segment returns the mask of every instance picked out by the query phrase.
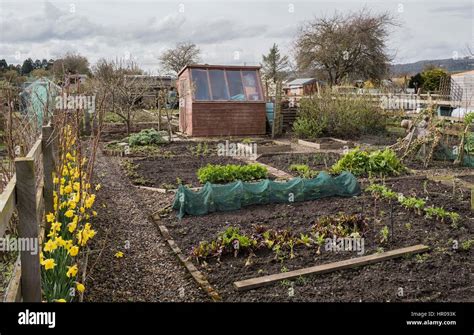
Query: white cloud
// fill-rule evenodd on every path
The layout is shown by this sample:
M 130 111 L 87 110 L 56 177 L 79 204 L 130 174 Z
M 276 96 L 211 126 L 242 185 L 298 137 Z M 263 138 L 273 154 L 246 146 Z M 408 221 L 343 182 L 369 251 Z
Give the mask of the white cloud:
M 146 69 L 155 70 L 158 65 L 157 58 L 162 51 L 178 42 L 185 41 L 196 43 L 201 49 L 203 62 L 212 63 L 258 64 L 262 56 L 273 43 L 277 43 L 285 54 L 292 54 L 292 42 L 297 32 L 297 27 L 316 16 L 329 15 L 336 10 L 357 10 L 364 6 L 365 2 L 345 0 L 333 3 L 317 1 L 305 1 L 293 0 L 295 13 L 289 13 L 287 3 L 257 2 L 236 1 L 232 2 L 186 2 L 185 13 L 180 13 L 176 2 L 115 2 L 102 0 L 77 2 L 73 12 L 68 1 L 39 3 L 24 0 L 12 2 L 0 2 L 0 57 L 16 64 L 15 54 L 35 58 L 56 58 L 69 51 L 78 52 L 88 57 L 92 63 L 103 57 L 108 58 L 122 57 L 126 54 L 132 54 Z M 395 29 L 388 42 L 390 52 L 396 52 L 396 62 L 407 62 L 421 59 L 451 57 L 453 50 L 460 50 L 468 43 L 472 43 L 473 9 L 470 2 L 447 1 L 443 4 L 423 1 L 406 1 L 403 13 L 397 13 L 397 2 L 374 2 L 372 8 L 376 11 L 386 10 L 400 18 L 403 26 Z

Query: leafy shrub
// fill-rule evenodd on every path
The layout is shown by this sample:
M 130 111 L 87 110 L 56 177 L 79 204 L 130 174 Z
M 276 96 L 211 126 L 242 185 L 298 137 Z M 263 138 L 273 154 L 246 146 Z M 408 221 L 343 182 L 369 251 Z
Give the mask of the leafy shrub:
M 342 157 L 337 163 L 332 166 L 331 171 L 334 173 L 338 174 L 344 171 L 348 171 L 357 176 L 366 175 L 380 175 L 384 176 L 391 175 L 398 175 L 405 171 L 405 167 L 400 161 L 393 150 L 389 149 L 373 151 L 374 152 L 363 151 L 358 148 L 355 148 Z
M 293 124 L 293 130 L 299 138 L 300 137 L 314 139 L 322 136 L 325 127 L 323 122 L 319 122 L 322 120 L 313 119 L 306 117 L 301 116 L 297 118 Z
M 163 143 L 164 141 L 160 133 L 156 130 L 152 128 L 150 129 L 146 129 L 142 130 L 138 133 L 132 134 L 129 137 L 129 144 L 132 146 L 136 146 L 155 145 Z
M 268 172 L 266 168 L 258 164 L 240 165 L 235 165 L 231 164 L 225 165 L 216 165 L 208 164 L 208 165 L 199 169 L 197 173 L 198 178 L 201 183 L 211 182 L 212 183 L 225 183 L 232 182 L 237 180 L 246 181 L 250 181 L 262 179 L 267 178 Z
M 331 93 L 324 93 L 319 97 L 305 98 L 300 101 L 300 106 L 298 116 L 292 128 L 298 136 L 303 138 L 314 139 L 323 136 L 330 136 L 344 138 L 356 138 L 364 134 L 373 134 L 381 132 L 385 129 L 385 118 L 369 98 L 362 95 L 344 96 Z

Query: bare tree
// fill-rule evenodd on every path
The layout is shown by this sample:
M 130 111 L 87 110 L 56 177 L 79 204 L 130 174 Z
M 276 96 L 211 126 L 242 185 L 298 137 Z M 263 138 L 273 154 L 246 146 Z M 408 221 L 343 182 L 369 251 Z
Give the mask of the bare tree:
M 89 62 L 87 58 L 78 54 L 71 53 L 67 53 L 61 58 L 54 61 L 52 68 L 52 72 L 58 79 L 63 80 L 65 75 L 73 73 L 74 74 L 85 74 L 90 75 Z
M 101 59 L 94 68 L 94 75 L 97 82 L 98 89 L 100 96 L 107 96 L 106 104 L 111 107 L 111 111 L 122 119 L 126 127 L 127 135 L 131 130 L 136 111 L 140 108 L 142 98 L 149 89 L 147 82 L 139 79 L 138 75 L 142 75 L 143 71 L 133 61 L 123 62 L 118 60 L 114 61 L 109 61 Z
M 337 12 L 331 17 L 317 18 L 301 27 L 299 35 L 295 43 L 297 67 L 302 72 L 323 70 L 330 85 L 340 84 L 343 79 L 363 79 L 380 80 L 388 73 L 390 58 L 386 51 L 386 42 L 389 32 L 389 27 L 397 24 L 389 13 L 373 14 L 364 8 L 363 10 L 344 15 Z
M 192 43 L 178 43 L 174 48 L 166 50 L 159 58 L 159 59 L 165 70 L 178 74 L 181 69 L 187 65 L 197 63 L 199 60 L 200 49 L 196 45 Z

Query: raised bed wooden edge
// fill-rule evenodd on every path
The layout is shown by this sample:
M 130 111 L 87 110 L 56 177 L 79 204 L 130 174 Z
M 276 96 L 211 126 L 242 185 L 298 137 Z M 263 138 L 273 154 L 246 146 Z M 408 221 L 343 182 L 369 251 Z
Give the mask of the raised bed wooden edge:
M 296 270 L 282 273 L 247 279 L 245 280 L 234 282 L 234 287 L 239 291 L 253 289 L 271 284 L 283 280 L 291 279 L 310 274 L 321 274 L 339 270 L 341 270 L 374 263 L 410 254 L 422 253 L 428 251 L 430 247 L 423 245 L 417 245 L 389 251 L 378 254 L 374 254 L 366 256 L 353 258 L 345 260 Z

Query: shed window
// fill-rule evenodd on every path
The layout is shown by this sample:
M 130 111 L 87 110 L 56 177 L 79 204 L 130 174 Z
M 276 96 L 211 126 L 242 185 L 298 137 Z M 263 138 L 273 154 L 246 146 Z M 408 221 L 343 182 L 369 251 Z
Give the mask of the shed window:
M 229 100 L 229 94 L 226 83 L 223 70 L 209 70 L 209 79 L 210 77 L 212 96 L 212 100 Z
M 192 69 L 192 73 L 193 85 L 194 95 L 196 100 L 210 100 L 209 87 L 207 74 L 207 70 L 199 69 Z
M 230 96 L 230 100 L 238 101 L 242 101 L 246 100 L 245 98 L 240 70 L 227 70 L 226 73 Z
M 256 72 L 254 71 L 242 71 L 243 84 L 244 86 L 245 93 L 247 100 L 251 101 L 255 101 L 262 100 L 259 88 L 258 86 Z
M 259 83 L 258 75 L 256 70 L 222 69 L 213 69 L 195 68 L 191 70 L 194 98 L 196 101 L 263 101 L 263 97 Z

